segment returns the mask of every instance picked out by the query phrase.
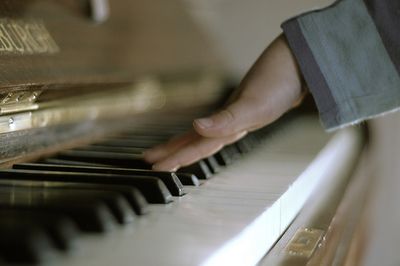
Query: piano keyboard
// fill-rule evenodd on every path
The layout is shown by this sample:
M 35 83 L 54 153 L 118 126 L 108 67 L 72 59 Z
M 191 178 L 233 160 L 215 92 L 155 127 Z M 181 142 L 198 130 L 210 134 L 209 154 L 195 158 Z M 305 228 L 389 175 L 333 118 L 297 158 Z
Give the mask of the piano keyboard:
M 0 212 L 4 218 L 0 219 L 0 263 L 40 263 L 46 265 L 192 265 L 253 265 L 257 263 L 284 231 L 299 211 L 311 193 L 319 193 L 313 189 L 324 179 L 324 173 L 351 167 L 360 145 L 356 130 L 348 129 L 331 136 L 323 132 L 316 117 L 303 116 L 293 119 L 279 128 L 259 131 L 232 145 L 225 148 L 219 153 L 175 173 L 150 171 L 150 166 L 141 159 L 141 151 L 165 140 L 183 129 L 164 130 L 161 134 L 157 125 L 152 125 L 152 131 L 137 129 L 114 136 L 97 143 L 62 152 L 34 163 L 15 164 L 12 169 L 0 169 Z

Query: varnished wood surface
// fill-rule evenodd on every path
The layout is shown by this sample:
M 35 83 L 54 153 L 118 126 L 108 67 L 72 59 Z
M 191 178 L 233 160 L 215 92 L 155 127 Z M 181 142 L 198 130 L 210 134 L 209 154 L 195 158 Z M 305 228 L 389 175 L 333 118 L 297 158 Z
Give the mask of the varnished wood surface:
M 114 0 L 109 1 L 110 9 L 110 17 L 106 22 L 98 24 L 94 22 L 88 17 L 84 7 L 78 4 L 85 1 L 65 0 L 61 1 L 41 0 L 7 0 L 0 3 L 0 19 L 33 20 L 42 21 L 60 49 L 59 53 L 51 54 L 33 54 L 29 55 L 13 54 L 0 54 L 0 89 L 4 91 L 8 89 L 18 89 L 35 85 L 46 88 L 60 88 L 69 87 L 69 90 L 76 85 L 130 82 L 136 78 L 145 75 L 167 72 L 174 72 L 192 69 L 217 68 L 218 61 L 208 45 L 204 37 L 186 13 L 180 2 L 155 0 L 143 1 Z

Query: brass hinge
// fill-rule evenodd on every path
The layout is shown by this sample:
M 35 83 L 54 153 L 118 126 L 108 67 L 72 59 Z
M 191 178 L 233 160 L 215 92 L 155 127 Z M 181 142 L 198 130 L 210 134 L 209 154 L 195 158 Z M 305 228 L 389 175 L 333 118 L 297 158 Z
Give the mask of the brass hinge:
M 21 90 L 21 91 L 8 92 L 4 93 L 0 93 L 0 115 L 15 113 L 34 110 L 38 109 L 38 106 L 36 102 L 39 96 L 42 92 L 41 90 L 29 91 L 25 91 Z

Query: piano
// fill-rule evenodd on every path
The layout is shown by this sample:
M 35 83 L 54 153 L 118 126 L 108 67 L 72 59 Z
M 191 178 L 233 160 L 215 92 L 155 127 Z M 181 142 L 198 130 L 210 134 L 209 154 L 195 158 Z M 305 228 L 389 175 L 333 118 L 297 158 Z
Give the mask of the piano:
M 349 237 L 356 231 L 354 225 L 361 214 L 348 211 L 362 201 L 366 188 L 357 186 L 363 179 L 353 174 L 362 156 L 366 138 L 364 128 L 351 128 L 329 135 L 322 130 L 315 112 L 299 109 L 284 116 L 281 121 L 255 132 L 213 155 L 175 173 L 153 171 L 140 157 L 144 149 L 151 147 L 187 130 L 193 118 L 211 112 L 220 106 L 232 90 L 217 56 L 207 47 L 205 38 L 198 32 L 179 2 L 150 1 L 62 0 L 58 1 L 38 0 L 8 0 L 0 3 L 0 50 L 1 64 L 0 87 L 0 155 L 0 265 L 38 264 L 44 265 L 300 265 L 345 259 L 347 252 L 335 252 L 350 242 Z M 351 219 L 335 227 L 343 212 Z M 335 238 L 330 241 L 333 229 Z

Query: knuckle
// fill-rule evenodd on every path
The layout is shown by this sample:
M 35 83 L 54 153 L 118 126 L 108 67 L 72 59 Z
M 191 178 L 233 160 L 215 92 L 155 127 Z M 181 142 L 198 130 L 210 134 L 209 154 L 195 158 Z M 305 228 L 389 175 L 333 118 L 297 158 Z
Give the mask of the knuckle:
M 223 110 L 220 113 L 221 118 L 224 120 L 225 120 L 226 123 L 230 123 L 235 120 L 235 114 L 228 108 Z

